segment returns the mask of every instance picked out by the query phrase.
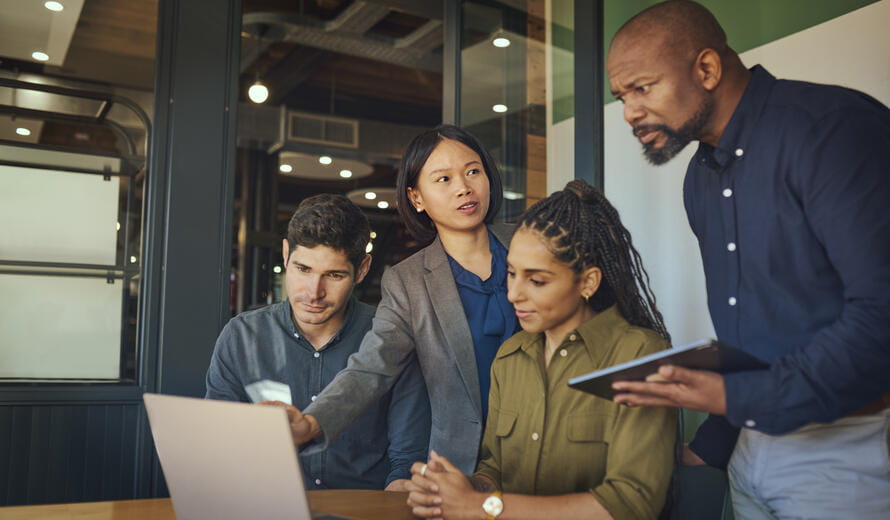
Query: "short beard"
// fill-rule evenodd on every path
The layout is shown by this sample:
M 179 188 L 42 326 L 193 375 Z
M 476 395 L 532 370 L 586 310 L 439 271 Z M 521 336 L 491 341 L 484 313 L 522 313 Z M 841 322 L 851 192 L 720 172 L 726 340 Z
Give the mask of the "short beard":
M 642 145 L 644 155 L 649 162 L 654 165 L 661 165 L 667 162 L 678 154 L 692 141 L 697 139 L 712 116 L 714 108 L 713 98 L 706 96 L 696 113 L 677 130 L 671 128 L 665 125 L 641 125 L 633 128 L 634 135 L 643 132 L 660 131 L 665 135 L 666 139 L 664 146 L 658 149 L 654 149 L 654 141 Z

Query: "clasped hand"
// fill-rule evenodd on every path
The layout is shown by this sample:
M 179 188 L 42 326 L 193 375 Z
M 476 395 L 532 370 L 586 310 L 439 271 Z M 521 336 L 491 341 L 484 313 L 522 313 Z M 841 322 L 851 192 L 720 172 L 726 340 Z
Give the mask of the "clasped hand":
M 469 478 L 444 457 L 431 450 L 429 463 L 416 462 L 411 467 L 412 479 L 404 486 L 409 492 L 407 503 L 411 508 L 414 515 L 421 518 L 444 519 L 477 519 L 482 511 L 481 505 L 486 495 L 474 489 Z

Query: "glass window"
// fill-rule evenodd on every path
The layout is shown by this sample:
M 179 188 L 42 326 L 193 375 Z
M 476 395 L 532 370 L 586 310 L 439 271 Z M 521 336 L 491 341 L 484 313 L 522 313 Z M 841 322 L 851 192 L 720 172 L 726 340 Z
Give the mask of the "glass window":
M 460 124 L 479 137 L 501 167 L 504 180 L 504 218 L 509 220 L 519 215 L 524 209 L 573 178 L 574 145 L 573 4 L 571 0 L 529 0 L 522 2 L 467 1 L 463 3 L 463 20 L 461 50 L 460 98 L 461 102 Z
M 141 285 L 143 201 L 154 74 L 157 1 L 117 2 L 110 0 L 63 0 L 59 2 L 22 2 L 4 12 L 0 25 L 0 219 L 5 225 L 0 237 L 0 382 L 68 382 L 135 383 L 137 376 L 137 312 Z

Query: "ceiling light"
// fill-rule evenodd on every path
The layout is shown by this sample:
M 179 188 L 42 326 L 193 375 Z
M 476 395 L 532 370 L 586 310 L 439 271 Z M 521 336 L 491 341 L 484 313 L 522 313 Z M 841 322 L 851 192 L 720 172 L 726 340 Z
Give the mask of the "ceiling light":
M 364 194 L 365 199 L 372 200 L 373 200 L 377 198 L 377 194 L 374 192 L 369 191 Z
M 47 61 L 49 60 L 49 56 L 45 53 L 40 51 L 35 51 L 33 52 L 32 53 L 32 58 L 38 61 Z
M 64 7 L 60 2 L 54 1 L 48 1 L 44 3 L 45 8 L 51 11 L 57 12 L 61 11 L 65 8 Z
M 366 253 L 371 253 L 373 249 L 373 244 L 370 242 L 369 242 L 366 247 Z
M 508 200 L 519 200 L 525 198 L 525 195 L 521 193 L 507 190 L 503 190 L 503 197 Z
M 377 207 L 380 209 L 386 209 L 389 207 L 389 203 L 387 201 L 383 200 L 379 201 L 378 200 Z
M 508 109 L 507 105 L 501 104 L 496 104 L 492 106 L 492 110 L 497 113 L 502 113 L 506 112 Z
M 497 37 L 492 40 L 492 43 L 495 47 L 502 48 L 508 47 L 511 43 L 509 39 L 505 37 Z
M 352 170 L 344 169 L 339 172 L 340 177 L 345 178 L 351 178 L 353 174 Z
M 121 227 L 121 226 L 120 222 L 116 222 L 116 230 L 119 231 Z
M 291 165 L 287 164 L 281 164 L 279 167 L 280 172 L 285 173 L 290 173 L 293 171 L 293 167 Z
M 137 261 L 137 257 L 135 256 L 131 256 L 130 258 L 130 262 L 132 263 L 136 263 Z
M 278 274 L 282 272 L 282 267 L 277 265 L 273 267 L 273 272 L 276 274 Z
M 371 231 L 370 233 L 370 237 L 371 239 L 375 239 L 377 237 L 377 233 L 375 231 Z
M 17 127 L 15 131 L 17 135 L 24 136 L 30 136 L 31 134 L 31 130 L 27 128 L 23 127 Z
M 251 101 L 258 104 L 265 102 L 269 96 L 269 92 L 267 87 L 258 80 L 254 84 L 249 87 L 248 92 L 248 96 Z
M 320 156 L 318 160 L 319 163 L 325 165 L 330 165 L 332 162 L 332 158 L 328 156 Z

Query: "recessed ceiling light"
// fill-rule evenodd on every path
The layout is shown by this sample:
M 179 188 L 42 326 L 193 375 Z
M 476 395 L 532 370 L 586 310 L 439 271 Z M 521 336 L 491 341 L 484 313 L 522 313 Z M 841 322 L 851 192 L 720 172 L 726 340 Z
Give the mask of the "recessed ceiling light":
M 273 267 L 273 272 L 276 274 L 278 274 L 282 272 L 282 267 L 277 265 Z
M 389 203 L 387 201 L 383 200 L 379 201 L 378 200 L 377 207 L 380 209 L 386 209 L 389 207 Z
M 320 164 L 326 165 L 330 165 L 332 162 L 332 158 L 328 156 L 320 156 L 318 160 Z
M 121 227 L 121 226 L 120 222 L 116 222 L 116 230 L 119 231 Z
M 36 52 L 32 52 L 32 58 L 38 61 L 47 61 L 49 60 L 49 56 L 45 53 L 40 51 L 34 51 Z
M 525 195 L 521 193 L 507 190 L 503 190 L 503 197 L 508 200 L 519 200 L 525 198 Z
M 366 247 L 366 253 L 371 253 L 373 249 L 373 244 L 370 242 L 369 242 Z
M 351 178 L 353 174 L 352 170 L 344 169 L 339 172 L 340 177 L 345 178 Z
M 130 258 L 130 262 L 132 263 L 136 263 L 137 261 L 137 257 L 135 256 L 131 256 Z
M 30 136 L 31 134 L 31 130 L 27 128 L 22 127 L 18 127 L 15 131 L 17 135 L 24 136 Z
M 370 237 L 371 239 L 375 239 L 377 237 L 377 233 L 375 231 L 371 231 L 370 233 Z
M 255 103 L 260 104 L 264 102 L 268 99 L 269 95 L 269 91 L 267 87 L 259 81 L 257 81 L 249 87 L 248 92 L 248 96 L 251 101 Z
M 511 43 L 510 40 L 504 37 L 498 37 L 494 39 L 493 38 L 492 43 L 495 47 L 502 48 L 508 47 Z
M 60 2 L 54 1 L 48 1 L 44 3 L 45 8 L 51 11 L 57 12 L 61 11 L 65 8 L 64 7 Z
M 285 173 L 290 173 L 293 171 L 293 167 L 291 165 L 287 164 L 281 164 L 279 167 L 280 172 Z
M 374 192 L 369 191 L 364 194 L 364 197 L 369 200 L 373 200 L 377 198 L 377 194 Z
M 497 113 L 502 113 L 506 112 L 508 109 L 507 105 L 501 104 L 496 104 L 492 106 L 492 110 Z

